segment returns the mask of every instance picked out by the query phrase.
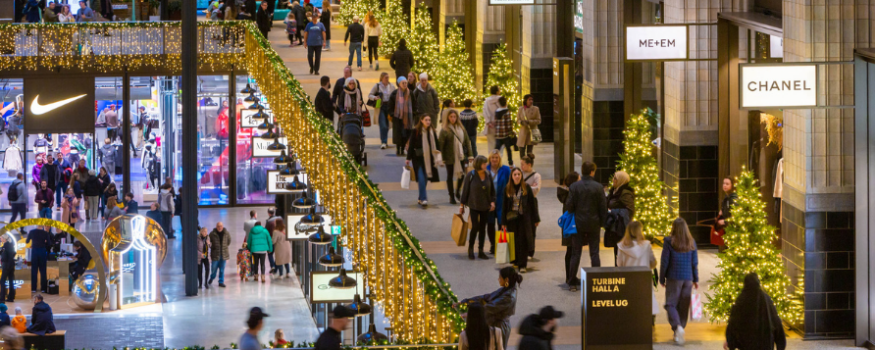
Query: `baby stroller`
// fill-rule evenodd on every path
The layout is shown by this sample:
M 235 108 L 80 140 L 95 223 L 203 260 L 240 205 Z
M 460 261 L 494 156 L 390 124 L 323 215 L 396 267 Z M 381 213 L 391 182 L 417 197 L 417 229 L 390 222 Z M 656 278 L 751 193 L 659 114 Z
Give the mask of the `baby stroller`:
M 361 116 L 353 113 L 346 113 L 340 119 L 340 124 L 339 128 L 342 141 L 346 144 L 347 149 L 354 158 L 356 162 L 363 166 L 367 166 L 367 155 L 365 149 L 364 133 L 362 127 L 363 121 Z

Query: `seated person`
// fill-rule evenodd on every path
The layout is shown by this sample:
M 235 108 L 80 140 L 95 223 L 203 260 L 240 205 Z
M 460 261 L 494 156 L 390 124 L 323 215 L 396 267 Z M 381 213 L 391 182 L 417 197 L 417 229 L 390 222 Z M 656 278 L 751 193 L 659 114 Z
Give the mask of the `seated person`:
M 34 306 L 32 310 L 32 318 L 31 325 L 27 328 L 27 332 L 39 335 L 44 335 L 54 333 L 56 330 L 53 320 L 53 315 L 51 307 L 43 301 L 43 296 L 37 293 L 34 297 Z
M 77 256 L 73 259 L 77 260 L 70 265 L 71 277 L 71 282 L 76 281 L 81 275 L 85 273 L 92 259 L 90 253 L 79 240 L 73 243 L 73 246 L 77 253 Z M 71 288 L 73 283 L 70 283 Z
M 20 333 L 25 333 L 27 330 L 27 320 L 22 311 L 21 307 L 15 307 L 15 316 L 12 318 L 11 323 L 12 327 L 16 329 Z
M 0 304 L 0 328 L 4 327 L 5 326 L 11 326 L 11 321 L 10 317 L 7 312 L 8 308 L 6 304 Z

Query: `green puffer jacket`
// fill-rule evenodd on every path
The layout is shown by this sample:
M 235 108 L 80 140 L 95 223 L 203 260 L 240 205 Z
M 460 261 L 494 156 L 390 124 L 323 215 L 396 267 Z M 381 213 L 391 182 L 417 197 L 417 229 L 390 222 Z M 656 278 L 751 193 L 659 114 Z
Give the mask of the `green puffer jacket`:
M 272 237 L 265 227 L 257 225 L 250 231 L 249 236 L 247 242 L 247 246 L 251 253 L 256 253 L 269 252 L 273 251 Z

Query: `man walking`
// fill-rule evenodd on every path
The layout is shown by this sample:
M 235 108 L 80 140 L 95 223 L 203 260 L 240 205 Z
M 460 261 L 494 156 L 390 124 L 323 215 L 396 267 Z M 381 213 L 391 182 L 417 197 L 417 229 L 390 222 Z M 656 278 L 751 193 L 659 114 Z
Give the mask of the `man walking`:
M 313 13 L 311 22 L 307 24 L 304 30 L 304 38 L 305 46 L 308 50 L 307 57 L 310 68 L 310 74 L 314 74 L 318 75 L 321 61 L 321 55 L 323 47 L 326 41 L 326 29 L 323 24 L 319 22 L 319 16 Z
M 61 169 L 58 162 L 56 162 L 51 154 L 47 154 L 46 158 L 46 162 L 40 171 L 40 180 L 46 182 L 46 186 L 51 190 L 53 194 L 58 191 L 58 186 L 61 182 Z
M 485 125 L 483 129 L 483 134 L 487 136 L 487 146 L 490 147 L 495 145 L 495 115 L 496 111 L 499 107 L 498 99 L 500 98 L 500 89 L 497 85 L 490 88 L 490 96 L 485 99 L 483 103 L 483 116 Z
M 495 112 L 494 122 L 495 128 L 495 140 L 494 149 L 501 151 L 502 147 L 506 148 L 508 165 L 513 168 L 513 160 L 512 156 L 513 152 L 511 148 L 514 144 L 513 139 L 513 121 L 511 116 L 507 107 L 507 99 L 503 96 L 498 99 L 499 107 Z
M 572 253 L 569 264 L 570 280 L 566 282 L 573 291 L 577 291 L 580 281 L 575 275 L 579 268 L 583 245 L 588 244 L 592 267 L 600 267 L 599 251 L 600 245 L 600 230 L 607 216 L 606 199 L 603 186 L 593 179 L 597 166 L 591 161 L 586 161 L 582 166 L 582 179 L 571 185 L 569 196 L 565 204 L 574 215 L 577 228 L 577 234 L 572 235 L 571 245 Z
M 211 265 L 211 274 L 207 285 L 211 284 L 216 277 L 217 271 L 219 276 L 219 287 L 227 287 L 224 283 L 224 273 L 226 261 L 230 259 L 229 249 L 231 242 L 231 235 L 224 227 L 223 222 L 218 222 L 215 227 L 211 232 L 209 236 Z
M 48 285 L 46 271 L 48 250 L 52 244 L 52 239 L 51 234 L 47 231 L 51 228 L 47 226 L 41 226 L 36 229 L 30 231 L 25 242 L 31 244 L 31 288 L 34 293 L 37 291 L 36 287 L 40 286 L 40 291 L 46 294 Z M 40 276 L 39 285 L 37 278 L 38 272 Z
M 2 243 L 2 247 L 0 247 L 0 264 L 2 264 L 2 276 L 0 276 L 0 301 L 14 302 L 15 296 L 14 282 L 16 248 L 14 243 L 9 240 L 10 235 L 5 235 L 0 236 L 0 243 Z
M 421 118 L 426 115 L 430 116 L 432 120 L 432 125 L 438 125 L 439 121 L 439 112 L 441 104 L 436 91 L 434 87 L 429 84 L 429 78 L 427 73 L 424 72 L 419 75 L 420 82 L 416 86 L 413 99 L 414 105 L 414 111 L 415 123 L 418 123 Z
M 364 40 L 365 31 L 363 26 L 359 22 L 359 17 L 354 15 L 353 22 L 348 26 L 344 41 L 344 46 L 346 46 L 348 39 L 350 43 L 349 50 L 348 66 L 352 67 L 353 54 L 357 54 L 357 66 L 360 72 L 362 69 L 362 60 L 361 53 L 362 43 Z
M 19 172 L 11 184 L 8 190 L 7 198 L 10 204 L 12 212 L 12 216 L 10 222 L 15 222 L 17 218 L 20 219 L 25 219 L 25 215 L 27 211 L 27 198 L 25 191 L 24 176 L 22 172 Z
M 40 188 L 36 193 L 34 202 L 38 204 L 38 212 L 40 218 L 52 218 L 52 213 L 51 209 L 54 202 L 54 193 L 47 185 L 47 180 L 41 180 L 40 184 Z
M 314 350 L 340 350 L 342 347 L 342 340 L 341 333 L 348 327 L 351 322 L 351 318 L 356 316 L 356 313 L 351 309 L 345 305 L 339 304 L 333 310 L 333 316 L 330 324 L 318 338 L 314 346 Z
M 131 143 L 134 153 L 135 158 L 136 156 L 136 151 L 142 149 L 144 143 L 143 134 L 143 126 L 145 122 L 148 117 L 145 106 L 138 107 L 139 113 L 133 114 L 131 116 L 132 129 L 131 130 L 132 134 Z
M 330 78 L 327 76 L 321 76 L 320 83 L 321 87 L 317 93 L 314 102 L 316 110 L 327 120 L 331 121 L 332 125 L 334 124 L 334 113 L 335 107 L 331 99 L 330 87 Z
M 84 188 L 84 194 L 86 201 L 85 207 L 86 209 L 86 220 L 98 219 L 99 202 L 101 191 L 101 185 L 96 175 L 96 171 L 92 169 L 88 170 L 87 179 Z

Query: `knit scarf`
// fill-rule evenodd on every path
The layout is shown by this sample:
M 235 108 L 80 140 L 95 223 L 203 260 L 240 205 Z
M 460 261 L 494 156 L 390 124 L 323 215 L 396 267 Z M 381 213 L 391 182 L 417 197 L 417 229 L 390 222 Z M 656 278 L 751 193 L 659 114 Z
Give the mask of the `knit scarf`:
M 345 91 L 344 100 L 344 104 L 345 112 L 354 113 L 361 116 L 361 106 L 359 102 L 360 100 L 361 102 L 360 91 L 358 88 L 351 90 L 350 91 L 348 87 L 344 87 L 344 93 Z
M 398 89 L 396 95 L 396 105 L 394 106 L 395 110 L 395 118 L 400 119 L 402 122 L 404 129 L 411 129 L 413 125 L 410 119 L 409 113 L 412 108 L 411 102 L 409 97 L 410 92 L 409 88 L 407 89 Z
M 432 152 L 433 148 L 432 143 L 434 141 L 433 130 L 429 127 L 423 129 L 422 133 L 421 133 L 424 162 L 424 167 L 426 172 L 427 178 L 432 178 Z
M 461 163 L 464 157 L 463 142 L 465 136 L 465 132 L 464 128 L 457 124 L 447 124 L 448 131 L 454 134 L 453 150 L 454 154 L 453 172 L 452 176 L 456 179 L 461 178 L 465 173 L 465 169 L 462 168 Z

